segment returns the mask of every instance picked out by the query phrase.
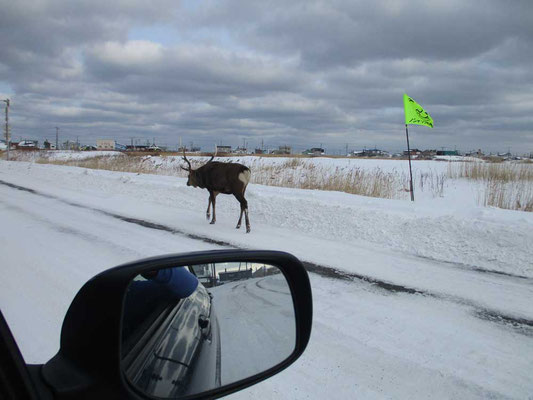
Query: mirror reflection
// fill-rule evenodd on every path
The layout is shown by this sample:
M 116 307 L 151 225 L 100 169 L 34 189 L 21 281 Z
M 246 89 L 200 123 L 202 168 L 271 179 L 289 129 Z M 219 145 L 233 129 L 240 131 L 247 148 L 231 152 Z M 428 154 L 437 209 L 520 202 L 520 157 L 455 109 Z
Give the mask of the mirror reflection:
M 273 367 L 287 358 L 294 351 L 296 334 L 294 310 L 290 289 L 284 276 L 276 266 L 265 264 L 232 262 L 228 263 L 206 264 L 162 269 L 141 274 L 134 278 L 127 291 L 123 312 L 122 331 L 122 367 L 124 375 L 135 388 L 149 395 L 166 398 L 175 398 L 200 393 L 244 379 Z

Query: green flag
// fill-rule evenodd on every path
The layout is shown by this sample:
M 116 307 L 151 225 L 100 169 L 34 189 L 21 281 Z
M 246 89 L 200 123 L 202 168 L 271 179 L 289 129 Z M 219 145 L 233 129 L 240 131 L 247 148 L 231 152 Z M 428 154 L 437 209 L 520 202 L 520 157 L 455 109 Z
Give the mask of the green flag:
M 411 98 L 404 93 L 404 102 L 405 120 L 405 124 L 411 124 L 426 125 L 433 129 L 433 121 L 429 114 L 417 103 Z

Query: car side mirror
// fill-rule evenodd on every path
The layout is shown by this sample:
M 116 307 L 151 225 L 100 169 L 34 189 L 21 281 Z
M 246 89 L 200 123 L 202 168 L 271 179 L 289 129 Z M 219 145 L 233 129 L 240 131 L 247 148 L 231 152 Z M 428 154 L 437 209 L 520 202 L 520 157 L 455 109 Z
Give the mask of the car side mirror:
M 63 324 L 60 351 L 42 368 L 42 376 L 58 398 L 84 398 L 100 396 L 122 398 L 211 398 L 227 395 L 268 378 L 292 364 L 304 351 L 310 336 L 312 320 L 312 297 L 307 273 L 298 259 L 286 252 L 223 250 L 162 256 L 138 261 L 113 268 L 94 277 L 82 287 L 69 308 Z

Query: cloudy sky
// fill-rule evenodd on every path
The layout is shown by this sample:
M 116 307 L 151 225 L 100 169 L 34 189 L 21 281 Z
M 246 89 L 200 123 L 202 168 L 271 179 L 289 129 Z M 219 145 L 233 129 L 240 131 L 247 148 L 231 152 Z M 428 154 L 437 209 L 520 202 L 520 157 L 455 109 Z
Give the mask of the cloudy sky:
M 95 144 L 97 138 L 114 138 L 121 143 L 154 141 L 175 148 L 180 139 L 188 145 L 192 142 L 206 150 L 216 144 L 275 147 L 286 143 L 299 150 L 322 145 L 329 153 L 374 146 L 392 151 L 405 149 L 405 132 L 402 97 L 405 92 L 426 108 L 435 122 L 435 129 L 419 126 L 410 127 L 411 146 L 421 148 L 481 149 L 491 151 L 533 152 L 533 4 L 531 0 L 497 1 L 450 0 L 326 1 L 298 0 L 240 1 L 232 0 L 200 1 L 93 0 L 85 2 L 66 0 L 3 1 L 0 16 L 0 98 L 11 98 L 10 117 L 13 139 L 55 140 L 55 127 L 59 127 L 60 138 Z

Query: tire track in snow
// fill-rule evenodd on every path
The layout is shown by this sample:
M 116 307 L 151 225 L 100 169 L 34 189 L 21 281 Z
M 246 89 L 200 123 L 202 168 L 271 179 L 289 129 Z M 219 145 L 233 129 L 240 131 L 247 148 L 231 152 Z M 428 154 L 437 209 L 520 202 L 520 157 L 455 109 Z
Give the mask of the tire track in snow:
M 478 318 L 510 328 L 516 332 L 533 338 L 533 320 L 506 315 L 500 312 L 486 308 L 472 301 L 456 296 L 447 295 L 395 284 L 357 273 L 341 271 L 334 268 L 305 261 L 302 261 L 307 271 L 328 278 L 349 281 L 358 281 L 363 282 L 390 293 L 404 293 L 414 295 L 421 295 L 468 306 L 474 309 L 472 315 Z M 11 188 L 58 201 L 71 206 L 86 209 L 126 222 L 149 228 L 183 236 L 195 240 L 228 248 L 245 249 L 225 241 L 213 239 L 206 236 L 192 234 L 185 231 L 164 225 L 140 219 L 125 216 L 111 212 L 73 202 L 29 188 L 0 180 L 0 184 L 7 186 Z M 530 280 L 531 278 L 504 273 L 496 273 L 499 275 Z M 494 273 L 494 271 L 473 269 L 481 273 Z
M 290 296 L 290 293 L 288 293 L 277 290 L 267 288 L 259 283 L 265 279 L 263 279 L 261 280 L 256 282 L 255 284 L 258 288 L 275 293 L 277 293 Z
M 515 274 L 510 273 L 496 270 L 488 269 L 454 261 L 445 261 L 437 259 L 432 257 L 420 255 L 415 255 L 414 257 L 430 261 L 435 263 L 439 263 L 452 266 L 463 270 L 467 269 L 476 272 L 486 274 L 492 274 L 520 279 L 529 280 L 533 280 L 532 278 L 523 275 Z
M 8 203 L 0 199 L 0 205 L 13 212 L 31 219 L 31 220 L 38 221 L 49 229 L 65 235 L 72 236 L 79 238 L 82 240 L 97 244 L 99 246 L 124 253 L 132 254 L 137 257 L 142 257 L 142 253 L 136 252 L 130 248 L 125 247 L 115 243 L 112 243 L 97 236 L 81 230 L 58 223 L 50 219 L 36 213 L 28 211 L 27 209 Z

